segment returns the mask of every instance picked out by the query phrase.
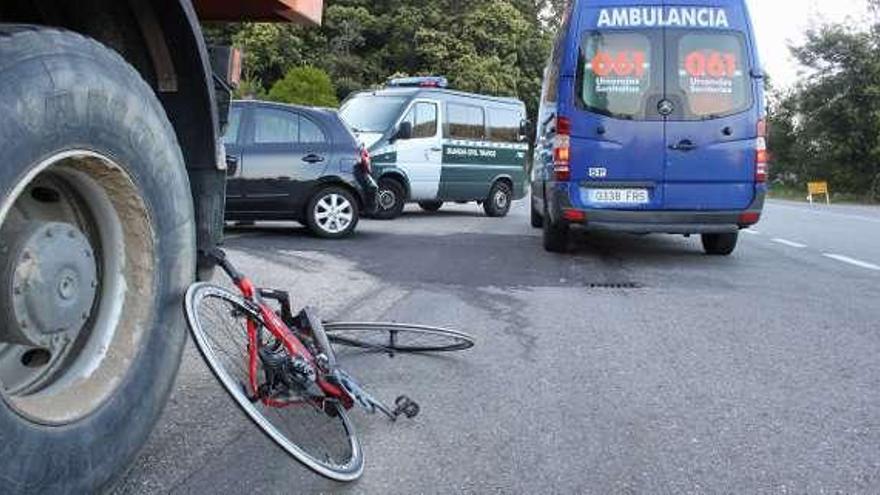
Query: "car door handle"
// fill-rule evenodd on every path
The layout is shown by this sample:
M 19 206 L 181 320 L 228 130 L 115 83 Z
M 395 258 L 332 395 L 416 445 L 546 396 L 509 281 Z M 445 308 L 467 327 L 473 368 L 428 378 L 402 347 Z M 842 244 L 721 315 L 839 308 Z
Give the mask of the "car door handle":
M 323 162 L 325 159 L 321 156 L 313 153 L 305 156 L 301 159 L 305 162 L 311 164 Z
M 699 147 L 688 139 L 684 139 L 677 144 L 668 146 L 671 149 L 677 151 L 687 152 L 695 150 Z
M 429 149 L 429 151 L 436 152 L 442 152 L 443 150 L 443 148 L 441 147 L 433 147 Z

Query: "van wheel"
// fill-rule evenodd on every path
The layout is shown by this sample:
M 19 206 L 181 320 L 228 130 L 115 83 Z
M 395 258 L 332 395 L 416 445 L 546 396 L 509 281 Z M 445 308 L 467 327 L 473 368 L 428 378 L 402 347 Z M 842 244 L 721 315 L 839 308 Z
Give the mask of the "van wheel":
M 0 479 L 6 493 L 97 493 L 110 484 L 135 458 L 165 406 L 179 365 L 185 337 L 182 306 L 184 290 L 194 281 L 196 262 L 193 200 L 177 137 L 152 89 L 112 50 L 77 34 L 35 26 L 0 26 L 0 248 Z
M 331 186 L 322 189 L 315 194 L 308 204 L 306 221 L 308 229 L 316 236 L 329 239 L 338 239 L 350 236 L 355 230 L 359 221 L 359 214 L 358 203 L 349 191 L 337 186 Z
M 564 253 L 567 251 L 569 240 L 570 227 L 568 223 L 562 222 L 557 223 L 552 221 L 549 215 L 545 215 L 543 219 L 543 244 L 546 251 L 553 253 Z
M 498 181 L 492 187 L 488 196 L 483 205 L 486 215 L 490 217 L 505 217 L 508 213 L 511 207 L 512 199 L 512 190 L 509 184 L 504 181 Z
M 541 229 L 544 223 L 544 219 L 538 211 L 534 204 L 533 200 L 531 206 L 530 220 L 531 226 L 536 229 Z
M 444 203 L 441 201 L 424 201 L 418 203 L 420 208 L 427 212 L 438 212 L 442 207 Z
M 406 200 L 406 194 L 404 186 L 398 180 L 390 178 L 384 178 L 379 181 L 379 190 L 377 196 L 377 209 L 372 218 L 383 220 L 392 220 L 397 218 L 402 214 Z
M 702 235 L 702 243 L 706 254 L 716 256 L 727 256 L 731 254 L 735 251 L 738 241 L 738 233 L 730 233 L 728 234 L 706 234 Z

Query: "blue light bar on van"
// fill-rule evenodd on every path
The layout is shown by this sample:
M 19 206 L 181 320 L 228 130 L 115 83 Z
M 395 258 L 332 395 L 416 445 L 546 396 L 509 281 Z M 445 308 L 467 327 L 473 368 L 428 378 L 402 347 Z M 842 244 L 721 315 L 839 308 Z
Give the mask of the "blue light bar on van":
M 446 77 L 438 76 L 429 76 L 427 77 L 411 77 L 390 79 L 387 84 L 388 87 L 414 87 L 437 88 L 447 88 L 449 84 Z

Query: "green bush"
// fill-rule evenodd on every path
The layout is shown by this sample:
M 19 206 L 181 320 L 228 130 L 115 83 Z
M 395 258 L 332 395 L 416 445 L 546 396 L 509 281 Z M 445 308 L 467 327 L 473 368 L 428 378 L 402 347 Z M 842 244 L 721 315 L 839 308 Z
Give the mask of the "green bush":
M 297 67 L 288 71 L 284 78 L 275 83 L 268 94 L 270 100 L 279 102 L 309 106 L 330 107 L 337 107 L 339 103 L 336 94 L 335 89 L 328 74 L 323 70 L 312 67 Z

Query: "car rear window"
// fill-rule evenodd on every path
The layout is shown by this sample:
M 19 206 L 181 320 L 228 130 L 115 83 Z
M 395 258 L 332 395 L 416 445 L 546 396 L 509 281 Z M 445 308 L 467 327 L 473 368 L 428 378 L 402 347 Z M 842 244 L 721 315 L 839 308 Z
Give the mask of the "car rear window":
M 670 52 L 677 54 L 675 80 L 667 83 L 668 88 L 673 88 L 682 95 L 686 103 L 682 117 L 686 120 L 701 120 L 721 117 L 743 111 L 751 106 L 751 82 L 742 35 L 731 33 L 687 33 L 669 40 L 675 46 L 670 48 Z
M 659 120 L 658 104 L 665 98 L 674 103 L 674 112 L 667 117 L 671 120 L 705 120 L 727 116 L 749 109 L 752 103 L 752 93 L 748 54 L 743 36 L 739 33 L 666 29 L 654 30 L 600 32 L 588 32 L 583 35 L 578 66 L 577 91 L 579 104 L 586 110 L 616 118 L 634 120 Z

